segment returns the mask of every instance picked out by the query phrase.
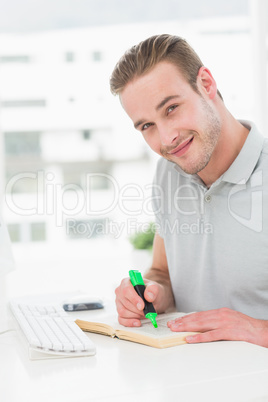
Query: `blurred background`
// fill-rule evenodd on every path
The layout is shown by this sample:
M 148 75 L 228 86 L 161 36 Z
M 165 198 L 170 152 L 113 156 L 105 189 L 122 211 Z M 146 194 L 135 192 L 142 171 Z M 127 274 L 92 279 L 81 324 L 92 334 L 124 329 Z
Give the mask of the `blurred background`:
M 144 271 L 150 264 L 150 252 L 136 253 L 129 239 L 135 232 L 144 232 L 154 219 L 150 204 L 151 185 L 158 157 L 152 153 L 121 108 L 119 100 L 109 92 L 109 78 L 115 64 L 126 49 L 151 35 L 163 33 L 176 34 L 187 39 L 213 74 L 227 106 L 236 118 L 254 121 L 264 134 L 268 135 L 267 112 L 268 108 L 267 97 L 267 0 L 200 0 L 135 0 L 25 0 L 0 0 L 0 162 L 2 213 L 10 234 L 17 269 L 8 275 L 7 286 L 9 296 L 38 293 L 81 290 L 100 297 L 113 298 L 114 289 L 131 268 Z

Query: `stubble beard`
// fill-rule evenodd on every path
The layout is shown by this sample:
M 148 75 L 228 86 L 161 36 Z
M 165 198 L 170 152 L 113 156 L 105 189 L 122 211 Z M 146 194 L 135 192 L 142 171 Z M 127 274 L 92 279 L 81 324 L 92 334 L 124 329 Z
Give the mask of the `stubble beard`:
M 187 155 L 186 159 L 188 164 L 184 163 L 184 158 L 177 158 L 172 156 L 167 149 L 161 148 L 160 152 L 164 158 L 178 165 L 185 173 L 193 175 L 198 173 L 205 168 L 208 164 L 219 139 L 221 131 L 221 125 L 219 119 L 214 112 L 210 105 L 201 97 L 201 103 L 203 111 L 205 115 L 206 121 L 206 126 L 203 130 L 203 135 L 201 139 L 199 133 L 195 131 L 189 130 L 185 138 L 181 139 L 173 148 L 174 149 L 187 138 L 193 137 L 193 141 L 199 141 L 201 145 L 200 148 L 200 152 L 197 158 L 191 158 L 191 155 Z

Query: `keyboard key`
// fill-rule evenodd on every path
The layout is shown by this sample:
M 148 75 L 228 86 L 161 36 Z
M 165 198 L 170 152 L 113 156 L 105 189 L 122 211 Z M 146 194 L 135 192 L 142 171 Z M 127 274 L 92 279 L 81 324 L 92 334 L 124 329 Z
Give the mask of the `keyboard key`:
M 41 305 L 33 303 L 19 303 L 14 298 L 10 304 L 14 316 L 18 322 L 26 338 L 30 348 L 34 348 L 44 353 L 49 353 L 70 356 L 86 356 L 95 354 L 95 346 L 85 333 L 77 326 L 60 305 L 56 304 L 51 304 Z

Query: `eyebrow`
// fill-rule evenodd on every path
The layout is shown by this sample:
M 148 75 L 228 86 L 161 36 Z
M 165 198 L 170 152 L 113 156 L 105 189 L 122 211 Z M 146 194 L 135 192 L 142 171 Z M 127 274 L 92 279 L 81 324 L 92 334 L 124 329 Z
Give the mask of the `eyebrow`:
M 157 111 L 162 108 L 162 107 L 166 105 L 166 103 L 170 101 L 171 100 L 176 99 L 181 97 L 178 95 L 171 95 L 166 97 L 155 107 L 156 112 Z M 138 120 L 134 125 L 135 129 L 136 129 L 141 125 L 147 121 L 145 120 Z
M 157 111 L 163 107 L 164 105 L 165 107 L 165 104 L 171 100 L 175 99 L 176 98 L 180 98 L 180 96 L 178 95 L 170 95 L 172 96 L 168 96 L 163 99 L 156 107 L 156 109 Z

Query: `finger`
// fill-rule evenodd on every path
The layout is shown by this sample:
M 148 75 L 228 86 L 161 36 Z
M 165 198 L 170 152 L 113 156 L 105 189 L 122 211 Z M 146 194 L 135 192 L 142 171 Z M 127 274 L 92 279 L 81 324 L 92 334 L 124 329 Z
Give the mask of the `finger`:
M 197 322 L 206 321 L 213 319 L 218 316 L 217 315 L 216 310 L 208 310 L 210 311 L 205 311 L 193 313 L 190 313 L 177 318 L 174 320 L 172 321 L 176 322 L 180 322 L 182 321 L 185 323 Z
M 185 322 L 197 321 L 208 320 L 213 320 L 218 319 L 223 322 L 224 321 L 236 320 L 240 317 L 237 317 L 241 314 L 237 312 L 228 308 L 219 308 L 221 309 L 216 309 L 198 312 L 192 313 L 185 315 L 182 317 Z
M 123 279 L 120 285 L 115 291 L 117 299 L 118 300 L 120 300 L 124 305 L 128 301 L 140 311 L 144 310 L 144 303 L 142 299 L 137 293 L 131 284 L 129 278 L 124 278 L 126 279 Z
M 137 319 L 129 318 L 130 319 L 124 318 L 123 318 L 119 316 L 118 319 L 119 324 L 127 327 L 140 327 L 141 325 L 141 321 Z
M 188 314 L 182 317 L 180 317 L 172 321 L 168 322 L 168 326 L 174 330 L 174 331 L 183 330 L 182 327 L 190 330 L 197 331 L 206 331 L 226 326 L 234 326 L 241 318 L 242 314 L 227 308 L 222 308 L 220 309 L 210 310 L 206 311 Z
M 140 315 L 142 315 L 143 311 L 144 310 L 139 310 L 137 307 L 137 305 L 135 305 L 128 300 L 129 299 L 123 298 L 116 298 L 116 302 L 117 310 L 123 306 L 124 308 L 132 313 Z
M 246 333 L 240 331 L 229 329 L 216 329 L 218 330 L 214 330 L 203 333 L 192 335 L 186 337 L 186 342 L 189 343 L 200 343 L 218 341 L 224 340 L 235 341 L 251 341 L 247 338 L 249 338 Z
M 205 317 L 199 313 L 191 313 L 186 315 L 180 316 L 174 319 L 167 322 L 168 327 L 172 327 L 175 329 L 176 325 L 177 327 L 181 326 L 182 323 L 187 324 L 187 323 L 196 322 L 202 320 L 202 318 L 205 319 Z
M 159 287 L 157 285 L 151 284 L 152 285 L 147 285 L 145 290 L 144 295 L 145 299 L 150 302 L 154 302 L 158 295 L 159 291 Z
M 205 332 L 213 330 L 219 328 L 220 323 L 218 319 L 215 319 L 207 321 L 186 321 L 182 318 L 180 318 L 170 322 L 169 321 L 168 325 L 172 332 Z
M 137 310 L 133 311 L 128 308 L 120 301 L 118 301 L 116 305 L 118 314 L 121 318 L 135 318 L 139 319 L 144 318 L 144 313 Z
M 134 308 L 134 312 L 135 310 L 142 312 L 145 306 L 143 299 L 137 294 L 133 287 L 129 289 L 126 288 L 124 289 L 123 290 L 124 304 L 129 306 L 133 306 L 132 309 Z

